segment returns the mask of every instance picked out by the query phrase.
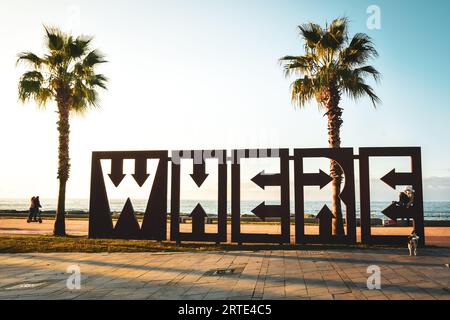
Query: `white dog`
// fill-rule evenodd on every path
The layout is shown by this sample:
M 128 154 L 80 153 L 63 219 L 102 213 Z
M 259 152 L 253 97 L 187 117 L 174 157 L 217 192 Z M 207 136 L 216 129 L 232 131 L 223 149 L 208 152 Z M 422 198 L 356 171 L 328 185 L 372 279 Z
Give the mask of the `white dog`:
M 418 237 L 415 231 L 413 231 L 411 235 L 408 238 L 408 247 L 410 256 L 417 256 L 417 251 L 419 236 Z

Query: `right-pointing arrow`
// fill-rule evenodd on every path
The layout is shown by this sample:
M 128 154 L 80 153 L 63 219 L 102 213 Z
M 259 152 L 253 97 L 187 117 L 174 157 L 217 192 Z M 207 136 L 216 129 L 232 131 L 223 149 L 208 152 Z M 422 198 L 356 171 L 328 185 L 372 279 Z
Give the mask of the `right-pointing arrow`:
M 111 172 L 109 176 L 115 187 L 118 187 L 122 181 L 125 176 L 125 174 L 123 174 L 123 159 L 119 158 L 115 158 L 111 159 Z
M 320 186 L 320 189 L 322 189 L 332 181 L 333 181 L 333 178 L 321 170 L 319 170 L 319 173 L 304 173 L 303 176 L 303 185 L 306 186 Z

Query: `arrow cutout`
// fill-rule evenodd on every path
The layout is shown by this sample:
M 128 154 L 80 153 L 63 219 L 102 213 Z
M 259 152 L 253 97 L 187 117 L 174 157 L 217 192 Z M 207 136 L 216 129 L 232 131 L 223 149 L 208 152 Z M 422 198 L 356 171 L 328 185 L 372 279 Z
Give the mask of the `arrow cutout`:
M 393 203 L 391 205 L 382 211 L 383 214 L 392 220 L 396 221 L 398 219 L 402 219 L 409 218 L 414 219 L 416 215 L 416 211 L 412 208 L 408 208 L 396 205 L 397 204 Z
M 109 176 L 115 187 L 118 187 L 122 181 L 125 176 L 125 174 L 123 174 L 123 159 L 119 158 L 115 158 L 111 159 L 111 172 Z
M 395 168 L 387 174 L 380 179 L 382 181 L 388 185 L 393 189 L 396 189 L 396 186 L 401 185 L 412 185 L 414 181 L 414 177 L 412 173 L 397 173 Z
M 193 173 L 190 175 L 191 177 L 199 188 L 200 188 L 206 179 L 209 175 L 210 174 L 206 174 L 205 162 L 203 158 L 201 161 L 201 164 L 195 164 L 194 162 L 193 169 Z
M 319 170 L 319 173 L 304 173 L 303 176 L 303 185 L 306 186 L 319 186 L 321 190 L 322 189 L 332 181 L 333 181 L 333 178 L 321 170 Z
M 260 187 L 260 188 L 265 190 L 266 185 L 267 186 L 277 186 L 281 185 L 281 174 L 265 174 L 265 170 L 259 173 L 254 177 L 250 180 L 253 182 Z
M 279 212 L 280 210 L 280 206 L 278 205 L 266 205 L 264 201 L 262 203 L 252 210 L 251 212 L 257 216 L 262 220 L 265 221 L 266 218 L 271 217 L 276 217 L 280 216 Z
M 132 175 L 135 180 L 140 187 L 142 187 L 143 186 L 150 175 L 148 174 L 147 173 L 147 159 L 145 158 L 139 158 L 135 159 L 135 173 L 133 174 Z

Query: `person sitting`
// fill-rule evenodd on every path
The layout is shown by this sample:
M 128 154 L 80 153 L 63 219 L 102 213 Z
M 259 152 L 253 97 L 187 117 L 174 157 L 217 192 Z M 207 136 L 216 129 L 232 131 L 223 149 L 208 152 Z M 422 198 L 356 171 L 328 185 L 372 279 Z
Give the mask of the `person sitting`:
M 415 192 L 411 187 L 407 187 L 409 188 L 406 188 L 405 192 L 409 199 L 408 203 L 406 204 L 406 208 L 410 208 L 414 206 L 415 196 Z
M 394 202 L 397 206 L 402 207 L 404 207 L 408 209 L 414 206 L 414 195 L 415 191 L 410 187 L 407 187 L 404 191 L 400 192 L 399 197 L 399 201 L 395 202 Z

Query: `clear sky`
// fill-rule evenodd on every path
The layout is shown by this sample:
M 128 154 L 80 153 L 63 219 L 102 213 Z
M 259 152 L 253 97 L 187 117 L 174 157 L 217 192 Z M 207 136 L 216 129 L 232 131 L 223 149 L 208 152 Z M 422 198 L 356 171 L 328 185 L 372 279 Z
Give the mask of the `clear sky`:
M 291 80 L 285 79 L 277 60 L 285 54 L 301 54 L 303 45 L 298 36 L 297 25 L 310 21 L 322 24 L 344 14 L 351 19 L 351 33 L 364 32 L 373 37 L 381 56 L 373 63 L 383 75 L 382 83 L 375 88 L 384 103 L 375 111 L 366 99 L 355 103 L 344 98 L 341 105 L 344 109 L 343 145 L 348 147 L 375 146 L 422 146 L 426 200 L 450 200 L 450 130 L 449 126 L 450 54 L 450 4 L 447 0 L 423 1 L 332 0 L 312 1 L 227 0 L 103 1 L 31 1 L 0 1 L 1 44 L 0 57 L 0 141 L 2 153 L 0 160 L 0 197 L 26 197 L 35 194 L 50 198 L 56 198 L 57 139 L 54 106 L 50 104 L 45 112 L 37 111 L 34 104 L 21 105 L 17 98 L 17 81 L 23 69 L 15 67 L 16 53 L 27 50 L 43 54 L 43 24 L 59 26 L 67 31 L 95 36 L 94 46 L 105 52 L 110 62 L 100 70 L 110 78 L 109 91 L 102 93 L 102 110 L 94 110 L 82 118 L 73 117 L 71 140 L 72 173 L 68 188 L 68 197 L 88 198 L 91 152 L 97 150 L 153 150 L 274 147 L 327 147 L 326 122 L 314 103 L 304 110 L 295 110 L 290 102 L 289 85 Z M 376 4 L 381 10 L 381 30 L 369 30 L 366 23 L 369 16 L 366 8 Z M 375 169 L 378 178 L 392 169 L 389 165 L 378 164 Z

